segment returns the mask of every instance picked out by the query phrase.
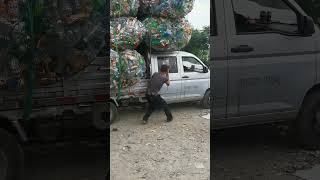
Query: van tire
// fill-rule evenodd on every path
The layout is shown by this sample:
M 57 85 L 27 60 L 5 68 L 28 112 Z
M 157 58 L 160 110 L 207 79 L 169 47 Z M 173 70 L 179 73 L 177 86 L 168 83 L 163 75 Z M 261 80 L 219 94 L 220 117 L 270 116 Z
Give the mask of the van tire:
M 320 147 L 320 119 L 319 115 L 320 109 L 320 92 L 314 92 L 306 97 L 303 103 L 299 114 L 297 119 L 296 128 L 296 132 L 298 143 L 307 149 L 319 149 Z M 316 117 L 316 116 L 318 116 L 318 121 Z
M 5 130 L 4 129 L 0 129 L 0 152 L 6 160 L 7 162 L 5 166 L 7 167 L 5 178 L 5 180 L 21 180 L 23 176 L 24 168 L 24 154 L 22 148 L 19 143 L 16 137 Z
M 109 109 L 110 115 L 109 119 L 110 117 L 109 125 L 113 123 L 115 121 L 119 119 L 119 115 L 117 107 L 113 102 L 108 102 Z
M 210 90 L 207 90 L 203 98 L 200 103 L 201 107 L 207 109 L 211 108 L 210 107 L 210 100 L 211 98 L 210 97 L 211 93 L 210 95 Z

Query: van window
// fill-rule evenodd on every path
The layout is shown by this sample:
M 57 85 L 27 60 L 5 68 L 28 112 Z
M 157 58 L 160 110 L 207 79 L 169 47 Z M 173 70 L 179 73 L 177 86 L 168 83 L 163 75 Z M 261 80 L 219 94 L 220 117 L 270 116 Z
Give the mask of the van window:
M 256 32 L 262 33 L 267 32 L 265 33 L 271 32 L 294 33 L 294 34 L 298 33 L 298 20 L 297 15 L 284 1 L 280 0 L 232 0 L 233 4 L 235 21 L 237 33 L 243 34 L 244 33 L 258 33 Z
M 187 73 L 194 72 L 198 72 L 202 73 L 203 72 L 203 68 L 204 68 L 202 64 L 196 59 L 192 57 L 183 57 L 182 59 L 184 72 Z
M 177 58 L 178 57 L 172 56 L 166 56 L 168 57 L 163 56 L 161 57 L 156 58 L 158 59 L 158 72 L 160 72 L 160 69 L 163 64 L 169 65 L 170 69 L 169 68 L 169 73 L 178 73 Z
M 216 17 L 215 4 L 215 0 L 211 0 L 210 6 L 211 4 L 210 13 L 210 17 L 211 15 L 210 22 L 210 35 L 213 36 L 217 36 L 217 28 Z

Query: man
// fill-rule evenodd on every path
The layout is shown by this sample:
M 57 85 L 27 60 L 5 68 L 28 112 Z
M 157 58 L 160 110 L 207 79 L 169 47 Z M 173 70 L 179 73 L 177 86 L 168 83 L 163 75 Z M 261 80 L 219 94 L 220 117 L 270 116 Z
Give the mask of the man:
M 148 119 L 154 110 L 158 109 L 163 108 L 164 111 L 167 117 L 167 122 L 171 122 L 173 118 L 168 106 L 165 100 L 160 96 L 159 92 L 163 85 L 164 83 L 168 86 L 170 85 L 169 74 L 169 67 L 166 65 L 162 65 L 159 72 L 154 73 L 151 78 L 148 86 L 146 96 L 149 103 L 148 109 L 147 110 L 143 118 L 143 122 L 145 125 L 148 121 Z

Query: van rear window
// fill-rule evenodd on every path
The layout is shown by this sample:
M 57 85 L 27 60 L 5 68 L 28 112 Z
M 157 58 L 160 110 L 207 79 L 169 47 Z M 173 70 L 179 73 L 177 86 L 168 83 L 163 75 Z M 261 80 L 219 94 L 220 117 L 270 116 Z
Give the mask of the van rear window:
M 172 56 L 161 56 L 163 57 L 159 57 L 157 58 L 158 62 L 158 72 L 160 72 L 160 69 L 163 64 L 169 65 L 170 68 L 169 73 L 178 73 L 177 58 L 178 57 Z

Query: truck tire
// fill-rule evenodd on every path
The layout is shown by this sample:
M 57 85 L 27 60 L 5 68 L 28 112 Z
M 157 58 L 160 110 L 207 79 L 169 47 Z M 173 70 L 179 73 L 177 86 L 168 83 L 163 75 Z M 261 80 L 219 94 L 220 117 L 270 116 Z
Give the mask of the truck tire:
M 107 129 L 109 117 L 108 116 L 107 110 L 108 112 L 109 105 L 105 103 L 97 103 L 93 105 L 93 123 L 95 128 L 99 130 L 103 130 Z
M 304 101 L 297 119 L 296 128 L 296 132 L 298 143 L 307 149 L 319 149 L 320 147 L 320 92 L 316 92 L 307 96 Z
M 114 103 L 110 102 L 108 102 L 109 109 L 110 115 L 110 122 L 108 123 L 112 124 L 115 120 L 118 120 L 119 116 L 117 107 Z
M 210 94 L 210 90 L 207 90 L 203 98 L 200 103 L 202 105 L 200 106 L 206 109 L 209 109 L 210 107 L 211 102 L 210 104 L 211 99 Z
M 3 180 L 21 180 L 23 176 L 24 166 L 24 158 L 23 151 L 17 139 L 11 134 L 5 130 L 1 129 L 0 130 L 0 179 Z

